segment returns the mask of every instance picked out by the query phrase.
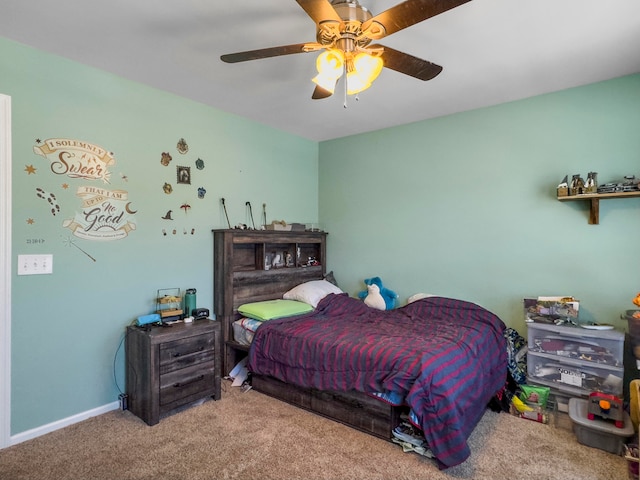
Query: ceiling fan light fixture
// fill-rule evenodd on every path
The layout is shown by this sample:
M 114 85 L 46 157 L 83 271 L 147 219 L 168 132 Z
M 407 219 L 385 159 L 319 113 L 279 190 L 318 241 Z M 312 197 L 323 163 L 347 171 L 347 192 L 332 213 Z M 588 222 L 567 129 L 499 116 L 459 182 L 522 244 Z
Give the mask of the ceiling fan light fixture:
M 332 93 L 334 92 L 336 83 L 344 71 L 344 56 L 342 51 L 333 49 L 326 50 L 319 55 L 316 61 L 316 66 L 319 74 L 311 80 L 322 88 Z
M 312 42 L 271 47 L 222 55 L 221 61 L 232 63 L 324 50 L 316 59 L 318 75 L 311 80 L 316 84 L 312 99 L 326 98 L 332 95 L 340 78 L 345 74 L 344 89 L 345 95 L 354 95 L 370 87 L 383 67 L 424 81 L 432 79 L 441 73 L 442 67 L 430 62 L 382 45 L 371 45 L 371 41 L 381 39 L 467 3 L 472 0 L 404 0 L 375 16 L 357 0 L 295 0 L 316 25 L 316 42 Z
M 380 56 L 376 56 L 361 52 L 356 55 L 353 60 L 353 68 L 347 73 L 347 94 L 352 95 L 359 93 L 369 88 L 382 71 L 383 65 L 383 61 Z
M 335 90 L 336 82 L 337 78 L 331 78 L 322 75 L 318 75 L 311 80 L 317 85 L 331 94 L 333 94 Z

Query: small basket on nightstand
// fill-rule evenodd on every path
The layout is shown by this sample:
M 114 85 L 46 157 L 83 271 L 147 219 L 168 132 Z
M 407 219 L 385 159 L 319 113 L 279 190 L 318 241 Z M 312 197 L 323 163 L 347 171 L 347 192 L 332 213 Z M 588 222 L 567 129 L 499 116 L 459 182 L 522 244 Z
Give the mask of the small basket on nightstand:
M 183 313 L 181 292 L 179 288 L 173 288 L 169 289 L 159 289 L 157 292 L 156 311 L 160 316 L 162 322 L 168 322 L 182 319 L 181 318 Z

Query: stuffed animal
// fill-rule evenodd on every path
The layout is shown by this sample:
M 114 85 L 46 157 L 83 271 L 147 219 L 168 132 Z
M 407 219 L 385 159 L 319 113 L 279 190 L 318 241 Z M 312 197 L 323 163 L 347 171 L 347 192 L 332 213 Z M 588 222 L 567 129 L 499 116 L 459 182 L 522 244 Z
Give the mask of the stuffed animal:
M 386 310 L 386 304 L 385 300 L 380 293 L 380 290 L 378 286 L 374 284 L 366 286 L 368 293 L 364 301 L 366 305 L 372 308 L 380 310 Z
M 385 309 L 388 310 L 395 308 L 398 295 L 393 291 L 383 286 L 380 277 L 372 277 L 374 278 L 365 279 L 364 282 L 367 287 L 374 285 L 378 287 L 379 293 L 384 300 L 385 304 Z M 362 299 L 366 299 L 369 294 L 369 287 L 367 290 L 359 293 L 358 297 Z

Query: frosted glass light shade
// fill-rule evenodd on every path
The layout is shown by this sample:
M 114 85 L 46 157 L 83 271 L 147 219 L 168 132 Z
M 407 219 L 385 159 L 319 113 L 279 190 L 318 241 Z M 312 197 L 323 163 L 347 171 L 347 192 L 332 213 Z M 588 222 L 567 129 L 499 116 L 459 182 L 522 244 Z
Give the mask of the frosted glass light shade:
M 319 55 L 316 61 L 316 66 L 319 74 L 311 80 L 324 89 L 332 93 L 334 92 L 336 83 L 338 79 L 343 74 L 344 68 L 344 56 L 340 50 L 326 50 Z
M 383 60 L 378 56 L 373 56 L 366 53 L 360 53 L 355 56 L 353 63 L 354 67 L 352 71 L 347 74 L 347 93 L 351 95 L 356 94 L 370 87 L 372 83 L 379 75 L 383 67 Z

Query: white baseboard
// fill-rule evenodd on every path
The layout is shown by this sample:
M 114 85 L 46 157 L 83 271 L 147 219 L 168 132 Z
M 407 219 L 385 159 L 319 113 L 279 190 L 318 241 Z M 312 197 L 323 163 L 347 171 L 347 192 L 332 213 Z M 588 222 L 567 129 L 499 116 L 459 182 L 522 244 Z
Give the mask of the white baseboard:
M 9 445 L 15 445 L 20 443 L 60 429 L 82 421 L 95 416 L 103 414 L 116 409 L 120 408 L 120 402 L 117 401 L 112 403 L 71 416 L 21 433 L 11 436 L 9 440 Z

